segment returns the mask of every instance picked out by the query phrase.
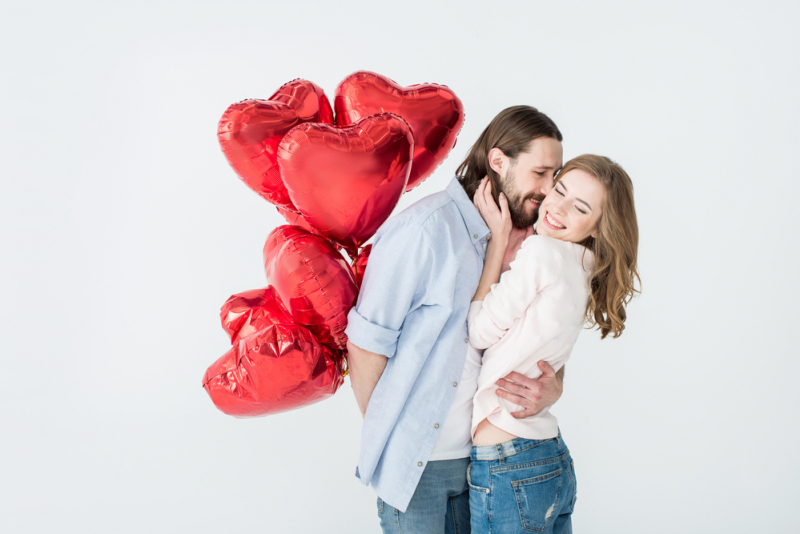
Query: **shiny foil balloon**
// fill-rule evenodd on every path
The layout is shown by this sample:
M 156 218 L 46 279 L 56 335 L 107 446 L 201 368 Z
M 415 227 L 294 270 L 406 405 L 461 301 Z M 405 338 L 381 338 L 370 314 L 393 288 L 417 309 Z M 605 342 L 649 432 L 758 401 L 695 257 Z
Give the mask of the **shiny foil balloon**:
M 249 187 L 268 201 L 278 206 L 294 210 L 293 206 L 281 179 L 276 160 L 277 147 L 285 134 L 299 123 L 310 122 L 333 123 L 333 115 L 330 104 L 322 89 L 311 82 L 297 79 L 284 85 L 267 100 L 246 100 L 232 105 L 225 111 L 218 125 L 218 139 L 224 155 L 235 172 Z
M 353 263 L 352 268 L 358 289 L 360 290 L 363 281 L 363 277 L 367 266 L 369 256 L 371 252 L 372 246 L 371 244 L 363 248 L 356 257 Z
M 334 394 L 343 381 L 342 373 L 330 349 L 320 344 L 313 334 L 300 325 L 273 324 L 239 341 L 207 370 L 203 379 L 203 386 L 218 409 L 229 415 L 242 418 L 278 413 L 313 404 Z
M 333 349 L 345 350 L 347 337 L 344 332 L 347 324 L 347 313 L 355 304 L 358 291 L 353 274 L 348 263 L 328 240 L 308 232 L 297 226 L 282 226 L 275 229 L 268 237 L 264 247 L 265 275 L 295 322 L 309 329 L 321 342 Z
M 391 213 L 404 191 L 411 168 L 414 146 L 413 138 L 407 123 L 395 115 L 384 113 L 367 117 L 348 127 L 338 128 L 323 124 L 301 124 L 288 132 L 278 147 L 278 162 L 283 180 L 293 203 L 307 221 L 323 235 L 341 244 L 354 257 L 359 247 L 374 234 Z
M 431 175 L 447 156 L 456 143 L 457 136 L 464 122 L 463 104 L 452 90 L 443 85 L 425 84 L 402 87 L 392 80 L 373 72 L 358 71 L 345 78 L 338 86 L 335 93 L 334 104 L 337 126 L 350 125 L 366 116 L 382 112 L 389 112 L 399 115 L 410 125 L 414 136 L 415 144 L 413 164 L 406 191 L 410 191 Z
M 220 317 L 223 328 L 230 337 L 232 345 L 237 343 L 239 339 L 246 337 L 272 324 L 293 324 L 288 312 L 283 305 L 273 287 L 269 286 L 265 288 L 247 291 L 231 296 L 223 305 L 220 312 Z
M 319 231 L 305 220 L 305 218 L 299 213 L 291 211 L 278 207 L 277 208 L 278 212 L 288 224 L 298 226 L 316 235 L 321 235 Z M 342 248 L 338 243 L 332 242 L 333 245 L 338 249 Z

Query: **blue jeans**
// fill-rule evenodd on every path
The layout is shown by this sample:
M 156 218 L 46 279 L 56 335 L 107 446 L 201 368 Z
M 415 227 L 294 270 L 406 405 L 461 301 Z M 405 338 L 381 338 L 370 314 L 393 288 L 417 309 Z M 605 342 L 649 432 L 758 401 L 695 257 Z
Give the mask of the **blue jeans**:
M 571 517 L 576 499 L 576 482 L 573 463 L 570 454 L 559 432 L 559 437 L 545 440 L 531 440 L 519 438 L 493 446 L 473 447 L 468 475 L 472 532 L 476 534 L 489 533 L 515 533 L 532 532 L 552 534 L 572 534 Z
M 383 534 L 407 533 L 420 534 L 470 534 L 469 493 L 466 476 L 470 458 L 453 460 L 431 461 L 427 463 L 415 492 L 405 512 L 401 512 L 378 498 L 378 513 Z

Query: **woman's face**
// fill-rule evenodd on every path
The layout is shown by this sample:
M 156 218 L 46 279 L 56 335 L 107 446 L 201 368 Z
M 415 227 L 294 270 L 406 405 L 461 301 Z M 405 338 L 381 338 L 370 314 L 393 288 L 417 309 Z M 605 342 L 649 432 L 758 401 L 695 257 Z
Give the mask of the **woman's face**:
M 545 198 L 539 210 L 540 213 L 537 226 L 537 233 L 565 241 L 577 243 L 581 242 L 589 236 L 596 237 L 598 224 L 602 211 L 602 207 L 605 196 L 605 188 L 599 181 L 590 174 L 580 169 L 572 169 L 562 176 Z

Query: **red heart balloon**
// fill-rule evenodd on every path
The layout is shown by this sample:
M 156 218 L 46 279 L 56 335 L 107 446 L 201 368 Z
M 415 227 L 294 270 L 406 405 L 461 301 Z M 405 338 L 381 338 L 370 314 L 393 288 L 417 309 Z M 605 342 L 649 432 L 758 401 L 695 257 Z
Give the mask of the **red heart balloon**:
M 463 104 L 453 91 L 446 86 L 434 84 L 425 84 L 402 87 L 389 78 L 367 71 L 358 71 L 345 78 L 337 87 L 334 100 L 337 126 L 351 124 L 367 116 L 382 112 L 389 112 L 400 116 L 410 125 L 415 141 L 413 164 L 406 191 L 410 191 L 426 179 L 447 156 L 456 143 L 457 136 L 464 122 Z
M 296 125 L 307 122 L 333 123 L 333 113 L 327 98 L 321 88 L 311 82 L 298 79 L 285 84 L 267 100 L 246 100 L 232 105 L 225 111 L 218 125 L 218 139 L 224 154 L 232 168 L 251 189 L 273 204 L 295 211 L 281 178 L 276 161 L 276 153 L 278 145 L 285 134 Z
M 340 128 L 323 124 L 301 124 L 288 132 L 278 147 L 278 164 L 291 200 L 306 220 L 323 235 L 341 244 L 354 257 L 359 247 L 372 236 L 391 213 L 405 189 L 410 170 L 414 147 L 413 138 L 407 123 L 395 115 L 384 113 L 361 119 L 351 126 Z
M 203 379 L 203 386 L 218 409 L 227 414 L 237 417 L 252 417 L 283 412 L 315 403 L 334 394 L 343 381 L 342 373 L 331 350 L 320 343 L 311 332 L 299 325 L 272 324 L 240 341 L 207 369 Z
M 240 339 L 247 337 L 271 324 L 293 324 L 288 312 L 282 304 L 273 287 L 269 286 L 265 288 L 246 291 L 232 296 L 225 302 L 220 311 L 220 317 L 223 328 L 229 335 L 233 345 Z
M 305 218 L 299 213 L 281 208 L 277 206 L 277 210 L 287 223 L 289 225 L 299 226 L 311 233 L 318 235 L 321 235 L 319 231 L 305 220 Z M 338 243 L 332 242 L 333 245 L 338 249 L 342 248 Z
M 347 323 L 347 313 L 355 304 L 358 291 L 350 266 L 329 241 L 322 237 L 310 233 L 297 226 L 280 226 L 270 233 L 264 247 L 264 261 L 267 278 L 295 323 L 307 328 L 324 344 L 333 349 L 345 350 L 347 338 L 344 333 Z

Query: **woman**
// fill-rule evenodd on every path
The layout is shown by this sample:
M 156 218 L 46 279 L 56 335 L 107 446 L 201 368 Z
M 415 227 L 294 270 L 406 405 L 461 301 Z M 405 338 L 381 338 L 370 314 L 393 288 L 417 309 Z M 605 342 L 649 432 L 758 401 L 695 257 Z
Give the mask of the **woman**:
M 536 233 L 525 240 L 508 272 L 500 279 L 503 257 L 512 225 L 505 195 L 499 195 L 499 209 L 492 196 L 490 182 L 485 179 L 475 194 L 474 202 L 492 232 L 481 279 L 469 312 L 469 340 L 475 348 L 486 349 L 481 362 L 472 362 L 478 375 L 472 422 L 473 446 L 468 474 L 472 532 L 571 532 L 571 518 L 576 496 L 575 472 L 570 454 L 559 432 L 556 419 L 545 409 L 531 418 L 517 419 L 509 415 L 521 408 L 495 395 L 496 382 L 512 370 L 536 379 L 541 373 L 537 362 L 546 360 L 556 371 L 564 365 L 584 324 L 597 325 L 602 337 L 618 337 L 624 328 L 625 306 L 636 291 L 638 231 L 631 180 L 621 167 L 605 157 L 584 154 L 566 163 L 554 187 L 541 204 Z

